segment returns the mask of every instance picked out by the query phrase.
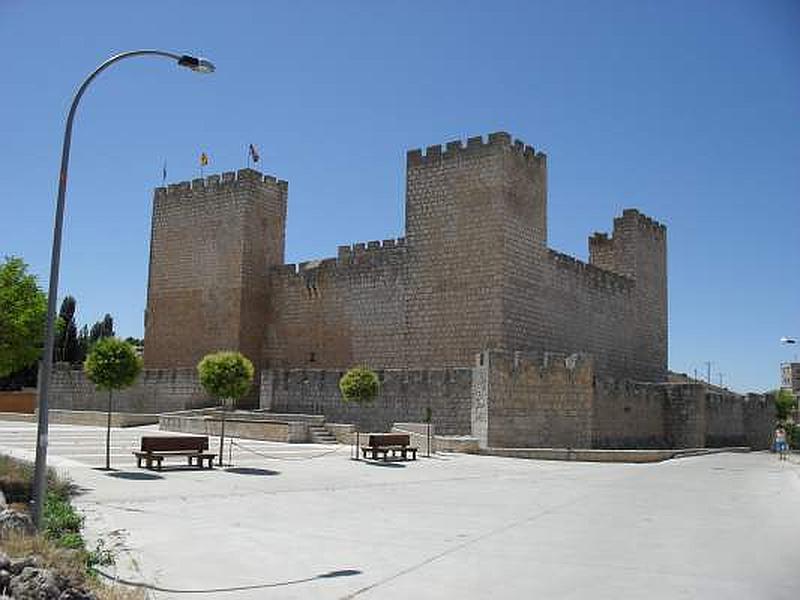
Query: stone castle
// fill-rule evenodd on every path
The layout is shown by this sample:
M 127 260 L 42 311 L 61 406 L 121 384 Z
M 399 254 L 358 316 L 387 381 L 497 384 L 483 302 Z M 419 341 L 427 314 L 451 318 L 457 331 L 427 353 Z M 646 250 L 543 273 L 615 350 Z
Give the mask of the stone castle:
M 148 368 L 193 367 L 205 353 L 223 348 L 241 350 L 259 369 L 346 368 L 359 363 L 375 368 L 409 369 L 471 366 L 477 353 L 486 350 L 591 354 L 599 374 L 659 383 L 667 377 L 666 227 L 631 209 L 615 220 L 612 236 L 598 233 L 590 237 L 588 264 L 547 247 L 547 156 L 501 132 L 407 153 L 406 237 L 338 247 L 337 257 L 284 265 L 288 183 L 249 169 L 156 189 L 154 201 L 144 358 Z
M 146 368 L 136 385 L 114 396 L 120 410 L 144 413 L 170 413 L 215 405 L 198 384 L 195 365 L 206 353 L 223 349 L 240 350 L 256 364 L 259 382 L 243 406 L 272 412 L 249 417 L 284 419 L 286 413 L 312 414 L 330 423 L 353 424 L 365 431 L 387 431 L 397 423 L 419 423 L 430 415 L 437 433 L 458 436 L 493 452 L 503 448 L 688 448 L 708 446 L 768 446 L 774 417 L 771 399 L 758 394 L 741 395 L 694 381 L 669 381 L 667 366 L 666 227 L 631 209 L 615 219 L 612 234 L 595 233 L 589 240 L 588 263 L 547 248 L 547 157 L 502 132 L 407 153 L 406 230 L 403 238 L 340 246 L 335 257 L 284 265 L 288 183 L 249 169 L 156 189 L 154 198 L 144 354 Z M 345 370 L 358 363 L 377 370 L 381 383 L 381 394 L 369 409 L 343 404 L 336 384 Z M 53 375 L 53 407 L 81 410 L 106 406 L 80 371 L 65 371 Z M 302 417 L 289 417 L 287 426 L 303 428 Z

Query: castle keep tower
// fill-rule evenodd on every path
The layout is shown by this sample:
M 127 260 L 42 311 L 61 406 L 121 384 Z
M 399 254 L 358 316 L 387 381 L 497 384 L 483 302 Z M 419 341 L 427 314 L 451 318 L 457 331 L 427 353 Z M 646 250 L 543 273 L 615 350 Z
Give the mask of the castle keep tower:
M 428 147 L 424 154 L 418 149 L 407 154 L 406 236 L 407 242 L 407 340 L 409 352 L 422 364 L 439 367 L 470 364 L 473 356 L 482 349 L 506 347 L 503 325 L 507 268 L 517 255 L 526 252 L 543 252 L 547 238 L 546 197 L 546 156 L 519 142 L 514 142 L 507 132 L 489 134 L 485 143 L 482 137 L 469 138 L 465 146 L 459 141 Z
M 252 361 L 258 370 L 261 366 L 262 336 L 268 320 L 268 274 L 270 267 L 283 264 L 288 183 L 244 168 L 236 173 L 231 172 L 157 189 L 154 196 L 148 293 L 145 329 L 145 367 L 151 368 L 194 367 L 206 353 L 226 349 L 240 351 Z

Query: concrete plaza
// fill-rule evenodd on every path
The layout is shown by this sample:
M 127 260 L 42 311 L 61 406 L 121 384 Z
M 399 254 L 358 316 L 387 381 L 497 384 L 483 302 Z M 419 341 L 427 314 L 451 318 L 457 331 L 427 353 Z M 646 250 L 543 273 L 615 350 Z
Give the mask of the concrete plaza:
M 796 566 L 800 544 L 800 464 L 763 453 L 711 455 L 643 465 L 550 462 L 450 454 L 406 463 L 375 464 L 350 460 L 349 447 L 234 440 L 232 467 L 205 471 L 166 468 L 160 474 L 136 468 L 132 452 L 142 434 L 156 432 L 154 427 L 112 430 L 112 474 L 93 469 L 104 461 L 104 429 L 54 424 L 50 436 L 50 461 L 84 489 L 75 502 L 86 515 L 89 535 L 114 539 L 120 552 L 116 573 L 122 578 L 152 584 L 154 598 L 193 597 L 346 599 L 522 598 L 609 599 L 635 598 L 770 599 L 795 598 L 800 589 Z M 34 425 L 0 421 L 0 452 L 31 458 L 35 443 Z

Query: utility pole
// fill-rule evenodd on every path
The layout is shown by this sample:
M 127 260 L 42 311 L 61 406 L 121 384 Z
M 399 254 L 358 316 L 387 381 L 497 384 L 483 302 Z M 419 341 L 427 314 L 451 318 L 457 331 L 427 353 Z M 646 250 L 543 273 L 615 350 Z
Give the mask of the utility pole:
M 705 364 L 707 368 L 707 380 L 706 380 L 709 385 L 711 385 L 711 371 L 712 361 L 705 361 L 704 365 Z

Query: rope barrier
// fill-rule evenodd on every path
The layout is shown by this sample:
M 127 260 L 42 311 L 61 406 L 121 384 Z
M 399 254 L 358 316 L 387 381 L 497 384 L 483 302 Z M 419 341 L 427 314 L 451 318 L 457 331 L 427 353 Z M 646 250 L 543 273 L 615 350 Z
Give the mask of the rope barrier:
M 289 458 L 278 456 L 265 454 L 256 450 L 249 448 L 238 442 L 231 440 L 230 443 L 245 451 L 270 460 L 279 460 L 289 462 L 296 462 L 314 459 L 340 452 L 342 448 L 337 448 L 310 456 L 299 457 L 295 458 Z

